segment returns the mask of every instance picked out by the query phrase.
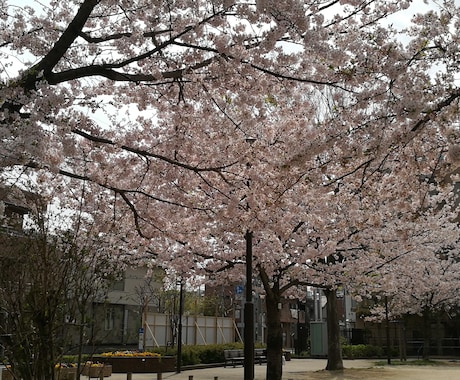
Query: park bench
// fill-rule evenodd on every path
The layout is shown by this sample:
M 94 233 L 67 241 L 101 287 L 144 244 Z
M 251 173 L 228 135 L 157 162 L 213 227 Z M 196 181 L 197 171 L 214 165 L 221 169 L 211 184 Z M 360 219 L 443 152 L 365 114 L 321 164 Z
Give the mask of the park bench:
M 244 349 L 229 349 L 224 351 L 224 358 L 225 360 L 224 365 L 225 367 L 229 364 L 233 365 L 234 368 L 237 365 L 244 365 Z M 255 349 L 254 354 L 254 362 L 261 364 L 266 362 L 266 354 L 265 349 Z

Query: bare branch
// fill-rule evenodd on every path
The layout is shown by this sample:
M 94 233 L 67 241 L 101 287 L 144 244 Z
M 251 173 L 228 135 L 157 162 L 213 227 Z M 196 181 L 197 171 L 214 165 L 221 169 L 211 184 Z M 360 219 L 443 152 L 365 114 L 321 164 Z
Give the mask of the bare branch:
M 410 131 L 414 132 L 417 131 L 434 118 L 437 114 L 439 112 L 450 105 L 456 100 L 460 97 L 460 88 L 457 88 L 452 91 L 448 97 L 438 102 L 435 106 L 428 110 L 423 118 L 417 121 Z
M 101 0 L 85 0 L 80 6 L 76 15 L 58 40 L 50 50 L 43 58 L 40 62 L 30 68 L 23 77 L 24 88 L 28 90 L 33 89 L 36 83 L 39 79 L 37 75 L 41 72 L 46 73 L 51 72 L 56 65 L 78 36 L 93 10 L 100 1 Z
M 138 155 L 150 158 L 154 158 L 184 169 L 192 171 L 196 173 L 203 172 L 219 172 L 236 164 L 236 161 L 226 165 L 211 167 L 203 167 L 193 166 L 159 154 L 152 153 L 142 149 L 132 147 L 125 145 L 121 145 L 119 149 Z M 109 139 L 94 136 L 81 130 L 73 129 L 72 132 L 93 142 L 114 146 L 118 145 L 113 141 Z
M 264 73 L 277 78 L 281 79 L 285 79 L 290 81 L 308 83 L 318 85 L 328 86 L 340 89 L 347 92 L 354 92 L 341 86 L 337 82 L 321 81 L 309 78 L 294 77 L 294 76 L 282 74 L 254 64 L 251 64 L 251 67 Z

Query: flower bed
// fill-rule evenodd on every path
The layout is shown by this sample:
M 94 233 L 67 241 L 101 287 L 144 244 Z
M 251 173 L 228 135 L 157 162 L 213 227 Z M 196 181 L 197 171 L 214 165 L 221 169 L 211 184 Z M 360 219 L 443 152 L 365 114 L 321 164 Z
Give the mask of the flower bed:
M 82 370 L 82 375 L 87 376 L 91 378 L 100 378 L 101 376 L 106 377 L 110 377 L 112 373 L 112 366 L 108 364 L 104 363 L 100 363 L 86 362 Z
M 133 352 L 125 351 L 127 352 L 105 353 L 99 356 L 95 356 L 94 359 L 98 361 L 112 366 L 112 373 L 154 373 L 173 372 L 176 368 L 176 357 L 161 357 L 158 353 L 140 352 Z
M 157 358 L 161 357 L 160 353 L 144 351 L 143 352 L 135 351 L 116 351 L 114 352 L 106 352 L 101 354 L 101 356 L 106 357 L 157 357 Z
M 55 379 L 58 380 L 74 380 L 76 379 L 77 369 L 76 367 L 55 367 Z

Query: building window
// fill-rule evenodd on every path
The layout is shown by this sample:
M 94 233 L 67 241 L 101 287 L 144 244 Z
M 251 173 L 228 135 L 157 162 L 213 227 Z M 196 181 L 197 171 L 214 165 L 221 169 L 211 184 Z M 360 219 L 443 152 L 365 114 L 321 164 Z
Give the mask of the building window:
M 115 281 L 113 283 L 111 286 L 111 290 L 114 291 L 124 291 L 125 289 L 125 282 L 124 275 L 122 278 Z
M 4 219 L 3 223 L 7 226 L 15 229 L 20 230 L 22 229 L 23 221 L 23 213 L 18 212 L 14 207 L 7 205 L 4 211 Z
M 106 310 L 105 325 L 105 330 L 108 331 L 113 329 L 114 328 L 115 316 L 115 311 L 113 308 L 109 308 Z

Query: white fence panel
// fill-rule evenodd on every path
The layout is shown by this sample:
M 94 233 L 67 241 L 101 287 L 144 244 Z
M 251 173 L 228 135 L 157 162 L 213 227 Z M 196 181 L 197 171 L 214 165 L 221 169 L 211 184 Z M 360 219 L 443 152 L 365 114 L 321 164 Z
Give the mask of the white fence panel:
M 219 317 L 186 315 L 182 317 L 182 343 L 188 345 L 202 345 L 227 343 L 235 341 L 235 324 L 233 318 Z M 178 326 L 172 327 L 173 319 L 170 315 L 153 313 L 148 313 L 146 317 L 145 325 L 144 329 L 146 334 L 145 338 L 147 347 L 162 346 L 166 346 L 173 341 L 173 332 Z
M 165 314 L 159 314 L 149 313 L 146 317 L 146 327 L 144 328 L 146 336 L 146 346 L 151 347 L 166 346 L 171 339 L 171 333 L 169 320 L 169 316 Z

